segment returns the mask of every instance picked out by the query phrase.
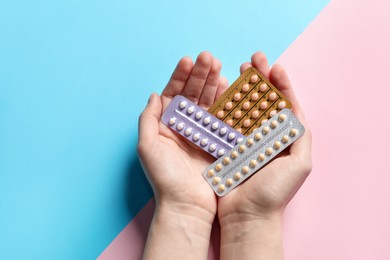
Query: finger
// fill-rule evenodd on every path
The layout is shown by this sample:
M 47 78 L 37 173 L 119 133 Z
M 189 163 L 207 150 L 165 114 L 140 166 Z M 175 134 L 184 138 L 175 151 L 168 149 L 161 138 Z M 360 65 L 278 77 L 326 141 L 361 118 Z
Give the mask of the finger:
M 278 89 L 291 103 L 294 114 L 298 115 L 303 118 L 303 113 L 300 107 L 296 97 L 294 93 L 289 79 L 286 72 L 285 71 L 282 66 L 278 64 L 274 64 L 271 70 L 270 75 L 270 79 L 271 83 L 275 85 Z
M 213 56 L 208 52 L 203 52 L 199 54 L 199 55 L 192 69 L 191 73 L 185 86 L 181 94 L 186 97 L 195 103 L 198 103 L 198 101 L 205 85 L 207 77 L 209 74 L 213 61 Z
M 299 162 L 298 165 L 301 164 L 311 163 L 311 159 L 312 139 L 312 134 L 305 120 L 303 119 L 299 119 L 302 124 L 304 125 L 305 129 L 305 133 L 295 142 L 294 142 L 290 148 L 290 154 L 294 159 L 298 159 Z
M 214 58 L 212 66 L 208 76 L 206 80 L 206 82 L 198 102 L 199 106 L 206 108 L 207 108 L 214 102 L 216 93 L 218 88 L 219 78 L 222 65 L 220 61 L 219 60 Z
M 162 105 L 160 97 L 157 94 L 153 93 L 150 97 L 147 105 L 145 109 L 141 114 L 139 118 L 139 133 L 138 140 L 139 144 L 141 144 L 153 142 L 159 133 L 159 122 L 161 117 L 162 109 Z
M 261 52 L 257 52 L 252 55 L 251 60 L 252 66 L 256 68 L 260 73 L 268 78 L 269 78 L 270 68 L 265 54 Z
M 304 126 L 305 128 L 305 132 L 303 136 L 295 142 L 293 144 L 290 149 L 290 155 L 295 158 L 299 159 L 299 164 L 311 163 L 311 145 L 312 141 L 311 132 L 305 120 L 303 111 L 300 107 L 296 97 L 293 91 L 292 86 L 286 73 L 282 66 L 275 64 L 272 68 L 270 74 L 270 80 L 282 93 L 291 103 L 293 112 Z
M 183 57 L 178 63 L 173 73 L 172 74 L 170 79 L 163 91 L 162 96 L 170 98 L 172 98 L 177 95 L 181 94 L 185 85 L 186 84 L 190 74 L 193 67 L 193 63 L 191 58 L 189 57 Z
M 250 62 L 247 62 L 243 63 L 240 67 L 240 74 L 241 74 L 247 69 L 250 67 L 252 67 L 252 64 Z
M 227 78 L 226 78 L 222 76 L 223 77 L 220 77 L 218 85 L 218 88 L 216 93 L 214 103 L 228 88 L 229 87 Z

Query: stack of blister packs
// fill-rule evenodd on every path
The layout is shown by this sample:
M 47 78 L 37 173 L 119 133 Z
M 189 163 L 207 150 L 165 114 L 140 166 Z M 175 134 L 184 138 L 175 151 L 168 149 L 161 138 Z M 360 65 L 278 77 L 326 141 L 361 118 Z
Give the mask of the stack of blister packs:
M 162 122 L 176 132 L 205 151 L 218 159 L 206 168 L 203 174 L 206 180 L 218 196 L 223 196 L 259 170 L 277 155 L 304 134 L 304 127 L 290 110 L 291 104 L 268 80 L 255 69 L 251 67 L 244 71 L 241 75 L 217 101 L 206 111 L 184 97 L 179 95 L 174 98 L 162 116 Z

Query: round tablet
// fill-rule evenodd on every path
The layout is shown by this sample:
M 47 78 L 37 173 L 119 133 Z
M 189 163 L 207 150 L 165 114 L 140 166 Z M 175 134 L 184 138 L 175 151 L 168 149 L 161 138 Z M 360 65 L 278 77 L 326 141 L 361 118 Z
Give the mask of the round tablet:
M 243 123 L 244 127 L 249 127 L 251 124 L 251 120 L 250 119 L 246 119 L 246 121 L 245 119 Z
M 277 140 L 274 144 L 273 148 L 274 146 L 274 149 L 278 150 L 276 149 L 279 149 L 281 147 L 281 143 L 278 141 Z
M 239 110 L 234 113 L 234 117 L 237 119 L 241 117 L 242 116 L 242 112 Z
M 254 136 L 254 138 L 257 142 L 258 141 L 261 139 L 261 134 L 260 133 L 256 133 Z
M 203 114 L 200 110 L 199 112 L 197 112 L 195 116 L 197 118 L 195 119 L 199 119 L 198 120 L 202 118 Z
M 242 86 L 242 90 L 245 94 L 249 89 L 249 84 L 245 83 L 247 84 L 245 84 Z
M 206 117 L 207 118 L 204 118 L 203 122 L 205 122 L 203 123 L 207 125 L 211 122 L 211 118 L 210 117 Z
M 238 157 L 238 152 L 236 151 L 232 151 L 230 155 L 231 158 L 234 159 Z
M 188 114 L 192 114 L 194 112 L 195 108 L 194 106 L 190 106 L 189 108 L 188 106 L 187 112 Z
M 223 161 L 223 165 L 224 164 L 226 165 L 230 163 L 230 158 L 228 157 L 224 157 Z
M 257 118 L 259 117 L 260 113 L 260 111 L 258 110 L 254 110 L 252 113 L 252 118 L 256 119 Z
M 207 145 L 208 141 L 208 139 L 207 138 L 203 138 L 201 141 L 201 145 L 203 146 Z
M 200 135 L 201 134 L 197 133 L 193 135 L 193 139 L 194 141 L 198 141 L 200 139 Z
M 211 126 L 212 129 L 214 130 L 218 129 L 219 126 L 218 122 L 214 122 Z
M 242 133 L 242 128 L 237 128 L 236 131 L 240 133 Z
M 261 92 L 265 92 L 268 88 L 267 84 L 265 83 L 264 83 L 260 85 L 260 90 Z
M 202 118 L 203 114 L 200 110 L 199 112 L 196 112 L 195 116 L 196 120 L 197 118 L 198 120 Z
M 276 115 L 277 113 L 277 111 L 276 110 L 272 110 L 269 115 L 271 116 L 269 117 L 272 117 Z
M 221 128 L 219 132 L 221 135 L 225 135 L 227 131 L 227 129 L 228 128 L 225 127 Z
M 276 120 L 273 120 L 270 125 L 272 129 L 273 128 L 274 129 L 275 128 L 279 125 L 278 124 Z
M 268 107 L 268 102 L 267 101 L 263 101 L 262 103 L 261 101 L 260 108 L 264 110 Z
M 255 100 L 254 101 L 258 100 L 259 96 L 259 94 L 257 93 L 253 93 L 251 96 L 251 100 Z
M 179 107 L 182 109 L 186 107 L 187 103 L 186 101 L 182 101 L 179 103 Z
M 243 106 L 242 106 L 244 110 L 248 110 L 250 107 L 250 103 L 251 102 L 247 101 L 245 102 L 244 102 Z
M 250 80 L 253 84 L 254 83 L 258 82 L 259 78 L 259 76 L 257 75 L 252 75 Z
M 267 126 L 265 126 L 262 131 L 263 134 L 265 135 L 269 133 L 270 132 L 270 128 Z
M 233 105 L 232 102 L 228 102 L 225 104 L 225 108 L 228 110 L 230 110 L 231 109 Z
M 267 156 L 268 154 L 268 156 L 271 155 L 273 153 L 273 149 L 269 147 L 268 147 L 265 152 Z
M 191 135 L 192 131 L 192 128 L 187 128 L 185 131 L 185 135 L 187 136 Z
M 219 151 L 218 149 L 217 155 L 220 157 L 224 155 L 225 154 L 225 150 L 224 149 L 220 149 Z
M 239 151 L 239 152 L 243 153 L 244 152 L 246 148 L 245 145 L 240 145 L 238 149 Z
M 184 123 L 180 123 L 178 124 L 177 124 L 176 128 L 178 129 L 176 130 L 180 130 L 179 131 L 183 129 L 184 127 Z
M 244 166 L 243 168 L 242 166 L 242 173 L 245 174 L 249 172 L 249 167 L 248 166 Z
M 174 118 L 173 116 L 172 118 L 170 118 L 168 123 L 170 124 L 168 125 L 172 125 L 175 124 L 176 120 L 175 116 Z
M 281 122 L 282 122 L 286 119 L 286 115 L 285 114 L 281 114 L 278 116 L 278 120 Z
M 234 94 L 234 97 L 233 97 L 235 101 L 239 101 L 241 98 L 241 94 L 239 93 Z
M 230 133 L 228 136 L 228 140 L 229 139 L 231 140 L 235 138 L 235 134 L 234 133 Z
M 216 144 L 212 144 L 209 146 L 209 150 L 212 152 L 214 152 L 216 149 Z
M 273 92 L 269 94 L 268 99 L 272 101 L 273 101 L 277 98 L 277 94 L 274 92 Z
M 236 181 L 240 179 L 241 177 L 241 173 L 240 172 L 236 172 L 234 175 L 234 178 Z
M 219 119 L 223 118 L 224 114 L 224 112 L 225 111 L 222 110 L 218 111 L 216 115 Z
M 257 165 L 257 164 L 256 160 L 254 160 L 252 159 L 249 164 L 250 167 L 253 168 Z
M 281 101 L 280 103 L 279 101 L 278 108 L 281 109 L 282 109 L 286 107 L 286 102 L 285 101 Z
M 219 163 L 215 165 L 215 170 L 217 171 L 221 171 L 222 169 L 222 164 Z
M 231 178 L 229 178 L 227 179 L 225 185 L 226 183 L 226 186 L 230 187 L 233 183 L 233 179 Z
M 289 141 L 289 137 L 286 135 L 285 134 L 282 138 L 282 142 L 285 143 L 287 143 Z
M 228 119 L 226 122 L 227 125 L 232 126 L 233 124 L 233 120 L 232 119 Z
M 265 123 L 269 121 L 267 119 L 263 119 L 261 122 L 261 125 L 265 124 Z
M 241 142 L 243 139 L 243 137 L 239 137 L 238 139 L 237 137 L 237 144 Z
M 257 158 L 261 163 L 265 158 L 265 155 L 262 153 L 260 153 Z
M 213 169 L 209 169 L 207 173 L 208 177 L 213 177 L 214 175 L 214 170 Z
M 298 131 L 298 130 L 294 128 L 290 130 L 290 136 L 294 137 L 295 136 L 297 135 Z
M 225 191 L 225 185 L 224 184 L 220 184 L 218 187 L 218 191 L 221 192 Z
M 252 138 L 248 138 L 247 140 L 247 144 L 246 142 L 247 146 L 249 146 L 253 145 L 254 141 Z
M 215 186 L 217 184 L 221 181 L 221 178 L 219 177 L 214 177 L 212 182 Z

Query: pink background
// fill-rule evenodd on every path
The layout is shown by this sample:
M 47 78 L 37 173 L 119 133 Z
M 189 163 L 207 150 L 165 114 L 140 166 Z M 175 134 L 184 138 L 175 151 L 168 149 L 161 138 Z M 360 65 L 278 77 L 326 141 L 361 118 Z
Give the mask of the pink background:
M 371 1 L 333 0 L 305 31 L 286 51 L 277 61 L 286 68 L 294 85 L 296 93 L 305 111 L 313 133 L 313 152 L 314 168 L 311 175 L 288 207 L 285 214 L 285 234 L 284 238 L 286 259 L 315 259 L 319 260 L 340 259 L 390 259 L 390 157 L 388 152 L 390 144 L 390 113 L 388 108 L 390 93 L 390 21 L 389 17 L 390 1 L 386 0 Z M 137 259 L 141 256 L 154 205 L 150 202 L 107 248 L 99 258 L 104 259 Z M 218 244 L 218 228 L 213 231 L 213 244 Z M 210 260 L 214 251 L 218 254 L 218 249 L 211 247 Z

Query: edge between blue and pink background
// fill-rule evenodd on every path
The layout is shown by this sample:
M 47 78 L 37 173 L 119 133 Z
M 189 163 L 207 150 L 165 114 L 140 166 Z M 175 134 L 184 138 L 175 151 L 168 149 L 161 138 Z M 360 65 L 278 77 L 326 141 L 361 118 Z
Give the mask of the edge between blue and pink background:
M 179 58 L 189 54 L 194 60 L 199 52 L 207 49 L 223 62 L 223 73 L 231 82 L 237 77 L 240 64 L 249 59 L 252 53 L 258 50 L 264 51 L 272 63 L 306 27 L 329 1 L 250 1 L 246 2 L 206 1 L 189 2 L 159 1 L 140 2 L 112 1 L 38 1 L 34 2 L 18 1 L 0 2 L 0 186 L 0 259 L 95 259 L 146 203 L 151 198 L 152 193 L 136 158 L 137 120 L 151 92 L 161 92 Z

